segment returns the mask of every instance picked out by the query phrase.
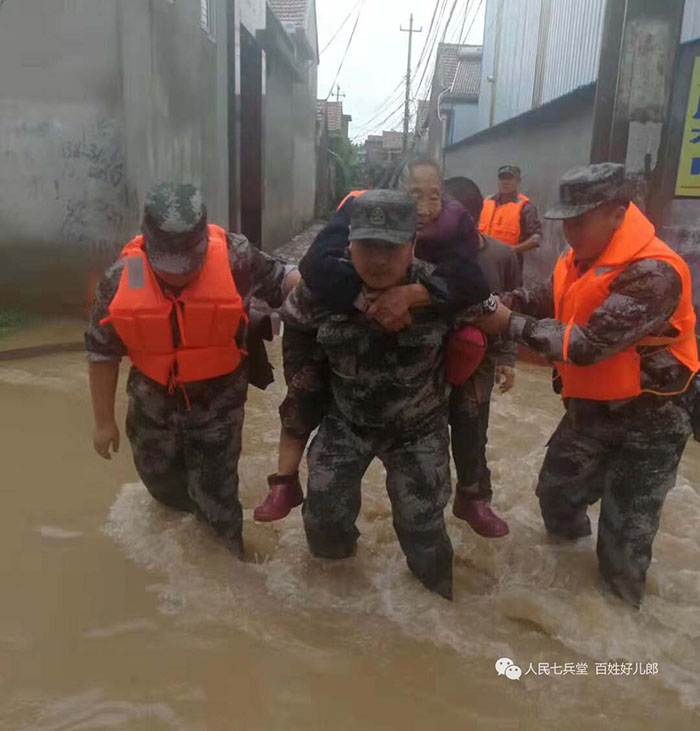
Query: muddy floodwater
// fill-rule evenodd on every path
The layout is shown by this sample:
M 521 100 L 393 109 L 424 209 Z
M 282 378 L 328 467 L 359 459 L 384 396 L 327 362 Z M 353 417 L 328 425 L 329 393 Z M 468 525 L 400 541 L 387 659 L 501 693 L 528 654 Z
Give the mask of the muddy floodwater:
M 364 486 L 359 554 L 347 562 L 329 564 L 309 557 L 298 509 L 290 519 L 272 526 L 254 525 L 251 510 L 266 492 L 266 476 L 274 471 L 278 430 L 276 410 L 284 392 L 280 382 L 263 394 L 251 388 L 240 472 L 248 562 L 234 562 L 199 523 L 155 504 L 138 481 L 124 434 L 120 454 L 108 464 L 93 454 L 86 368 L 82 354 L 67 353 L 35 359 L 0 363 L 0 728 L 9 731 L 157 731 L 302 730 L 306 731 L 570 729 L 700 729 L 700 445 L 692 442 L 685 454 L 677 486 L 667 501 L 650 571 L 647 600 L 639 615 L 607 597 L 598 586 L 594 538 L 563 546 L 546 540 L 533 491 L 547 441 L 562 412 L 545 369 L 522 364 L 515 393 L 495 399 L 489 453 L 494 475 L 496 508 L 510 523 L 512 534 L 499 542 L 482 539 L 449 515 L 449 529 L 455 548 L 455 602 L 450 604 L 426 592 L 409 574 L 394 535 L 380 468 L 374 464 Z M 0 349 L 80 339 L 80 323 L 62 321 L 0 340 Z M 498 675 L 493 664 L 506 656 L 523 670 L 519 681 Z M 124 423 L 124 372 L 119 387 L 119 421 Z M 272 349 L 279 377 L 279 348 Z

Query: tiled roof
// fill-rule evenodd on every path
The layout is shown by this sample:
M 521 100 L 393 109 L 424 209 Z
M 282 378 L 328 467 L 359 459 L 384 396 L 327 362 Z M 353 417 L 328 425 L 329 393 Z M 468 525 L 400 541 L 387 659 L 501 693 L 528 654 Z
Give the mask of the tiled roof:
M 283 24 L 290 23 L 302 29 L 306 27 L 306 23 L 309 0 L 267 0 L 274 13 Z
M 436 63 L 436 72 L 437 82 L 441 90 L 451 87 L 454 80 L 458 64 L 458 55 L 461 47 L 457 44 L 452 44 L 443 43 L 439 44 Z
M 482 53 L 480 48 L 460 52 L 456 73 L 452 87 L 451 94 L 455 96 L 464 97 L 478 98 L 480 91 L 481 83 L 482 61 Z
M 436 64 L 436 80 L 440 91 L 450 88 L 452 95 L 475 98 L 479 95 L 481 79 L 482 49 L 480 46 L 473 46 L 443 43 L 439 45 Z

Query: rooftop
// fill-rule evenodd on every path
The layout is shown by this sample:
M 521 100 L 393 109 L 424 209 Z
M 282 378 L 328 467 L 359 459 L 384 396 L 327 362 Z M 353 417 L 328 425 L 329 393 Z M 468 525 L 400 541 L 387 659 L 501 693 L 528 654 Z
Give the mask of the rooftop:
M 267 0 L 270 6 L 277 17 L 284 25 L 291 24 L 302 29 L 306 28 L 309 0 Z
M 482 53 L 482 46 L 474 46 L 444 43 L 439 46 L 436 63 L 436 81 L 440 91 L 449 89 L 452 96 L 468 99 L 478 99 L 481 85 Z

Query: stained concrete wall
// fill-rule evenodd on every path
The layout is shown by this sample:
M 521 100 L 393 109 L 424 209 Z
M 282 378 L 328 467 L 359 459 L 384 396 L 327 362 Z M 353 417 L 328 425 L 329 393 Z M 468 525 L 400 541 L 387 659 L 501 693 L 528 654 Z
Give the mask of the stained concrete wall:
M 112 259 L 121 244 L 137 231 L 145 190 L 158 179 L 191 180 L 203 186 L 213 220 L 228 225 L 228 108 L 226 25 L 226 0 L 211 0 L 212 32 L 207 34 L 200 25 L 200 0 L 143 0 L 26 0 L 4 3 L 0 9 L 0 161 L 0 305 L 56 310 L 81 308 L 85 303 L 90 276 Z
M 275 249 L 304 228 L 314 218 L 316 191 L 316 111 L 317 67 L 314 61 L 297 60 L 297 66 L 302 78 L 293 73 L 287 62 L 280 54 L 266 53 L 265 132 L 265 190 L 263 247 L 268 251 Z
M 210 0 L 212 23 L 208 32 L 200 24 L 200 0 L 136 2 L 120 0 L 120 30 L 126 134 L 127 175 L 131 220 L 137 220 L 146 190 L 154 183 L 164 180 L 193 182 L 202 188 L 212 221 L 228 227 L 228 92 L 226 0 Z
M 118 4 L 116 0 L 25 0 L 5 3 L 0 10 L 0 274 L 0 304 L 22 306 L 40 301 L 46 307 L 61 307 L 83 299 L 85 260 L 96 258 L 129 230 L 125 161 L 124 112 L 122 101 L 121 50 L 118 41 Z
M 475 180 L 485 195 L 495 193 L 497 168 L 505 164 L 518 164 L 523 172 L 523 191 L 537 206 L 541 214 L 558 200 L 558 182 L 562 174 L 573 167 L 588 164 L 591 144 L 594 86 L 589 86 L 529 113 L 486 130 L 445 150 L 445 177 L 466 176 Z M 525 273 L 526 280 L 542 280 L 551 275 L 556 259 L 565 246 L 560 223 L 544 221 L 544 242 L 540 249 L 526 255 Z

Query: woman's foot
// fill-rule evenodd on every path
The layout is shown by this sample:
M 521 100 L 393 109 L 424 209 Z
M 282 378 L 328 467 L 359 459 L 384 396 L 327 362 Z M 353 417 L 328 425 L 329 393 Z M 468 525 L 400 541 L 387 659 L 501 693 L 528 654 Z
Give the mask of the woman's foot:
M 468 523 L 476 533 L 483 537 L 490 538 L 496 538 L 503 537 L 509 534 L 509 528 L 507 523 L 493 512 L 486 500 L 478 498 L 471 498 L 462 494 L 458 491 L 455 498 L 453 509 L 453 514 L 458 518 Z
M 254 521 L 268 523 L 280 520 L 288 516 L 292 509 L 302 504 L 304 499 L 303 491 L 297 474 L 289 476 L 281 476 L 276 474 L 268 477 L 269 492 L 265 501 L 254 510 Z

